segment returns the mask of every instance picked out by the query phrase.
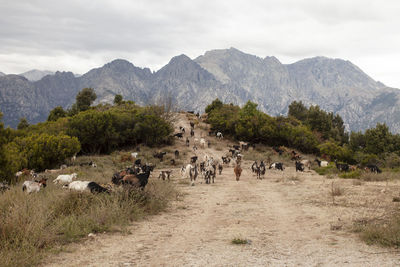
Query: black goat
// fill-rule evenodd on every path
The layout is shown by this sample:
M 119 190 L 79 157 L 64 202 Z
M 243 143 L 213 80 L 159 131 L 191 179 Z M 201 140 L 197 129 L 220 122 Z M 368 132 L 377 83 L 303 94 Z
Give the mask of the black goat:
M 296 172 L 299 171 L 303 172 L 304 170 L 304 164 L 298 161 L 295 162 Z
M 173 135 L 175 136 L 173 137 L 178 137 L 179 139 L 183 138 L 183 133 L 177 133 Z
M 382 173 L 382 172 L 377 165 L 371 164 L 370 164 L 366 166 L 366 170 L 369 170 L 370 172 L 377 173 Z
M 349 165 L 345 163 L 337 163 L 336 159 L 335 162 L 336 166 L 339 171 L 345 171 L 345 172 L 349 171 Z
M 91 193 L 108 193 L 108 194 L 110 193 L 109 190 L 101 186 L 95 182 L 90 182 L 88 185 L 88 187 Z
M 194 156 L 192 157 L 191 158 L 191 163 L 196 163 L 196 162 L 198 158 L 198 156 Z

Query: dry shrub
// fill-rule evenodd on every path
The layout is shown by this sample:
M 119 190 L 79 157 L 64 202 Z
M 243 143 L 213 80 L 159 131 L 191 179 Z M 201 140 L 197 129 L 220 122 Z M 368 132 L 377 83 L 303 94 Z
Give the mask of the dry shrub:
M 356 225 L 356 229 L 360 234 L 362 239 L 368 244 L 376 244 L 388 247 L 400 247 L 400 214 L 396 214 L 387 221 L 383 222 L 384 221 L 377 221 L 367 222 L 361 226 L 360 224 Z
M 344 194 L 344 189 L 338 185 L 337 185 L 332 182 L 331 191 L 331 196 L 335 197 L 336 196 L 340 196 Z
M 165 183 L 150 180 L 145 190 L 127 189 L 109 194 L 99 194 L 68 192 L 50 183 L 46 188 L 35 194 L 28 195 L 22 192 L 20 185 L 0 195 L 0 250 L 1 266 L 31 266 L 39 264 L 47 253 L 64 244 L 74 241 L 91 233 L 123 229 L 132 221 L 141 218 L 147 214 L 154 214 L 165 209 L 170 199 L 175 199 L 177 194 L 172 183 Z
M 130 153 L 121 153 L 120 156 L 120 162 L 128 162 L 126 161 L 132 162 L 133 160 L 133 158 Z

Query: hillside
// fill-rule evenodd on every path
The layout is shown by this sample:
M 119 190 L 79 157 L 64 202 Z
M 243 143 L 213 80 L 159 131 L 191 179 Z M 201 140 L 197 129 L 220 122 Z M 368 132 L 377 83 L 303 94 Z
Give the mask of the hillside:
M 152 72 L 147 68 L 139 68 L 124 59 L 115 60 L 78 77 L 69 72 L 58 72 L 53 75 L 46 76 L 37 81 L 30 81 L 15 75 L 0 76 L 0 106 L 5 124 L 15 127 L 21 117 L 26 117 L 31 123 L 45 120 L 50 110 L 59 105 L 67 108 L 73 103 L 76 93 L 84 87 L 94 88 L 98 97 L 97 102 L 111 102 L 116 94 L 121 94 L 126 100 L 133 100 L 139 104 L 162 104 L 167 97 L 172 99 L 180 109 L 203 112 L 206 105 L 217 97 L 225 102 L 242 105 L 249 100 L 256 102 L 261 110 L 275 116 L 287 113 L 288 105 L 295 100 L 300 100 L 309 105 L 319 105 L 322 109 L 340 114 L 348 129 L 358 131 L 375 126 L 377 122 L 385 122 L 393 132 L 400 133 L 400 91 L 386 86 L 374 80 L 349 61 L 319 57 L 306 59 L 290 64 L 283 64 L 275 57 L 262 58 L 242 52 L 234 48 L 209 51 L 193 60 L 184 55 L 175 57 L 166 65 L 156 72 Z

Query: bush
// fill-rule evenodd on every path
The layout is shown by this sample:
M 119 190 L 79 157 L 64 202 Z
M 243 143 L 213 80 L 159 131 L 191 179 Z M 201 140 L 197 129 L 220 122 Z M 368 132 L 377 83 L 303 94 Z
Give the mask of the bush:
M 351 179 L 358 178 L 360 177 L 362 173 L 361 170 L 354 170 L 356 171 L 352 171 L 345 173 L 341 173 L 339 176 L 339 177 L 348 179 L 349 178 Z
M 170 136 L 173 131 L 172 126 L 164 119 L 160 117 L 155 108 L 141 108 L 127 104 L 101 111 L 94 109 L 79 113 L 70 119 L 67 132 L 69 135 L 77 137 L 81 143 L 83 153 L 109 153 L 118 148 L 143 143 L 149 146 L 158 145 L 170 142 Z
M 371 245 L 376 244 L 387 247 L 400 247 L 400 215 L 397 214 L 386 222 L 379 221 L 371 222 L 367 223 L 367 225 L 356 226 L 356 230 L 360 232 L 361 237 L 366 243 Z
M 14 173 L 24 168 L 33 169 L 37 171 L 41 171 L 47 168 L 52 168 L 62 163 L 65 159 L 69 158 L 80 151 L 80 146 L 79 142 L 76 138 L 61 134 L 56 136 L 47 134 L 35 134 L 25 137 L 16 137 L 13 142 L 9 143 L 5 146 L 7 150 L 5 154 L 5 158 L 7 162 L 7 166 L 5 169 L 6 174 L 5 176 L 9 182 L 13 182 Z
M 328 165 L 327 167 L 319 167 L 314 170 L 320 175 L 337 174 L 339 172 L 336 167 L 332 165 Z

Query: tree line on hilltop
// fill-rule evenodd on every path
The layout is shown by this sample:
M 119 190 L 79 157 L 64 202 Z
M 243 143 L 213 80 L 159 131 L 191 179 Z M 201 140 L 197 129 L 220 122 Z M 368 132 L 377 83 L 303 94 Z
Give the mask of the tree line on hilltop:
M 208 120 L 213 130 L 220 131 L 238 140 L 265 144 L 271 146 L 283 146 L 296 149 L 305 153 L 311 153 L 332 160 L 336 160 L 354 164 L 378 164 L 391 168 L 400 166 L 400 135 L 391 133 L 385 124 L 377 124 L 375 128 L 368 129 L 364 132 L 346 132 L 343 120 L 340 116 L 325 111 L 316 106 L 307 107 L 301 102 L 294 101 L 290 104 L 287 116 L 272 117 L 258 110 L 256 104 L 249 101 L 241 108 L 235 105 L 222 103 L 219 99 L 215 99 L 205 110 L 208 115 Z

